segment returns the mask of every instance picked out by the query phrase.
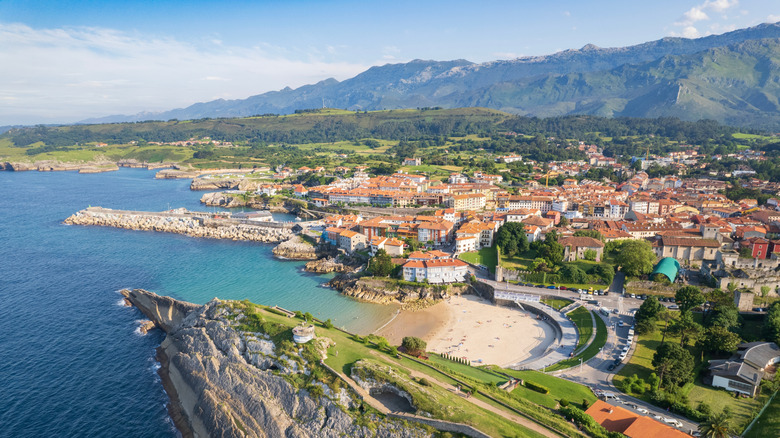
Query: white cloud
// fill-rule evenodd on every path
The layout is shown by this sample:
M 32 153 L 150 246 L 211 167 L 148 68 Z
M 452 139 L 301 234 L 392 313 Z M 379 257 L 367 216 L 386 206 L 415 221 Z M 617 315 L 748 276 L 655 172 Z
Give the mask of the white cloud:
M 780 15 L 770 15 L 768 16 L 767 17 L 767 22 L 772 23 L 774 23 L 780 21 Z
M 682 28 L 678 31 L 671 31 L 669 35 L 676 36 L 682 36 L 688 38 L 695 38 L 702 35 L 693 25 L 698 22 L 712 20 L 706 11 L 711 11 L 717 13 L 721 13 L 731 8 L 735 7 L 739 4 L 739 0 L 707 0 L 702 3 L 693 7 L 683 14 L 673 25 Z M 719 24 L 711 26 L 711 29 L 716 26 L 723 28 L 736 27 L 729 24 Z M 724 14 L 718 14 L 723 21 L 729 18 Z
M 717 12 L 721 12 L 727 9 L 734 7 L 738 5 L 738 0 L 707 0 L 703 5 L 704 8 L 712 10 Z
M 256 47 L 234 47 L 216 46 L 214 41 L 201 47 L 170 38 L 130 34 L 103 28 L 85 28 L 35 29 L 25 25 L 0 23 L 0 62 L 7 68 L 0 68 L 0 98 L 5 102 L 0 108 L 0 125 L 22 123 L 67 122 L 103 115 L 165 110 L 211 99 L 215 96 L 236 99 L 288 86 L 295 87 L 332 77 L 343 80 L 363 71 L 369 66 L 339 62 L 324 62 L 311 55 L 306 62 L 269 54 L 269 47 L 261 43 Z
M 683 15 L 682 19 L 678 23 L 681 25 L 690 25 L 698 21 L 709 20 L 709 18 L 705 12 L 703 11 L 701 7 L 693 7 Z
M 570 11 L 566 10 L 568 11 L 564 11 L 563 14 L 563 15 L 567 17 L 571 16 L 571 15 Z

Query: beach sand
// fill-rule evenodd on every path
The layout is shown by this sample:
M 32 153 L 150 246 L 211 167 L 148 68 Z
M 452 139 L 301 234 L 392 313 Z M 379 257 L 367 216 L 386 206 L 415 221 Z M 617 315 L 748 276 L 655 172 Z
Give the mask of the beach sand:
M 555 339 L 554 331 L 547 323 L 537 320 L 535 316 L 518 308 L 497 306 L 475 295 L 465 295 L 451 298 L 421 311 L 401 311 L 393 320 L 375 333 L 385 337 L 393 345 L 400 345 L 402 338 L 406 336 L 415 336 L 428 341 L 428 351 L 466 358 L 473 364 L 493 364 L 501 366 L 508 366 L 542 354 Z

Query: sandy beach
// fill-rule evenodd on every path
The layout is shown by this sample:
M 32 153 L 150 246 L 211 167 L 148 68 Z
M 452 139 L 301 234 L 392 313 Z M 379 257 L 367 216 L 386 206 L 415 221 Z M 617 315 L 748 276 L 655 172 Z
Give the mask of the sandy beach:
M 420 311 L 402 311 L 389 323 L 375 333 L 386 338 L 393 344 L 398 346 L 404 336 L 420 337 L 428 342 L 428 350 L 432 352 L 443 353 L 466 358 L 474 364 L 493 364 L 501 366 L 508 366 L 541 354 L 554 340 L 554 331 L 550 326 L 536 319 L 534 315 L 519 309 L 494 305 L 488 301 L 474 295 L 457 296 Z

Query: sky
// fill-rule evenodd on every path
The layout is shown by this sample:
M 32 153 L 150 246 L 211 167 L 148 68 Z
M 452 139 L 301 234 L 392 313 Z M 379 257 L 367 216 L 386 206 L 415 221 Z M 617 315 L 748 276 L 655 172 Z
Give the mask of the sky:
M 780 20 L 779 0 L 661 0 L 645 1 L 591 0 L 551 0 L 546 2 L 519 0 L 448 1 L 430 0 L 359 1 L 311 0 L 248 1 L 104 0 L 0 0 L 0 126 L 13 124 L 70 123 L 92 117 L 168 110 L 215 99 L 241 99 L 268 91 L 314 83 L 327 78 L 348 79 L 374 65 L 405 62 L 415 59 L 486 61 L 547 54 L 592 44 L 602 47 L 628 46 L 671 36 L 694 38 Z

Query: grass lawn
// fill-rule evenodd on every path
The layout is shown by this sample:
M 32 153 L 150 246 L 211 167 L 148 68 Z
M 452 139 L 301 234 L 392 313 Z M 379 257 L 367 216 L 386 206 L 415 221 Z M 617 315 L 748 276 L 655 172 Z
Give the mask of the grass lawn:
M 559 310 L 567 306 L 574 301 L 564 298 L 555 298 L 553 299 L 546 299 L 540 300 L 544 303 L 557 310 Z
M 579 339 L 575 351 L 579 350 L 590 338 L 593 332 L 593 324 L 590 311 L 583 307 L 578 307 L 578 308 L 568 313 L 567 316 L 577 325 L 579 333 Z
M 760 438 L 776 436 L 780 430 L 780 395 L 776 395 L 772 401 L 747 434 L 743 434 L 745 438 Z
M 542 394 L 524 387 L 520 386 L 511 392 L 513 397 L 525 399 L 541 405 L 554 408 L 559 399 L 566 399 L 579 405 L 584 399 L 591 403 L 597 399 L 590 389 L 582 385 L 536 371 L 501 370 L 505 373 L 513 376 L 513 377 L 538 384 L 546 388 L 551 392 L 548 394 Z
M 495 268 L 497 264 L 497 255 L 495 247 L 491 247 L 487 248 L 483 248 L 476 252 L 468 252 L 460 254 L 458 257 L 465 261 L 476 265 L 480 264 L 486 266 L 490 272 L 495 272 Z
M 736 399 L 730 392 L 703 384 L 698 376 L 695 381 L 682 388 L 683 394 L 687 396 L 692 407 L 696 408 L 701 401 L 709 404 L 713 412 L 719 412 L 727 405 L 731 411 L 732 424 L 744 428 L 750 420 L 751 412 L 760 408 L 760 402 L 753 399 Z M 660 321 L 657 324 L 657 329 L 654 333 L 637 336 L 635 339 L 637 346 L 629 361 L 614 378 L 613 382 L 617 387 L 625 379 L 635 374 L 646 381 L 654 369 L 652 362 L 653 355 L 660 344 L 665 323 Z M 701 366 L 701 354 L 692 347 L 688 347 L 694 357 L 696 367 Z M 643 395 L 634 395 L 652 404 L 648 391 Z M 679 342 L 679 339 L 667 336 L 666 342 Z
M 518 254 L 513 257 L 507 257 L 502 254 L 501 261 L 501 266 L 505 268 L 510 268 L 520 270 L 530 270 L 532 266 L 533 261 L 536 257 L 536 252 L 532 250 L 529 250 Z
M 596 334 L 594 340 L 590 345 L 577 355 L 569 359 L 564 360 L 548 368 L 547 371 L 552 371 L 569 368 L 580 364 L 580 358 L 584 362 L 592 358 L 598 354 L 600 349 L 604 346 L 607 340 L 608 334 L 606 325 L 600 317 L 595 316 L 596 326 Z

